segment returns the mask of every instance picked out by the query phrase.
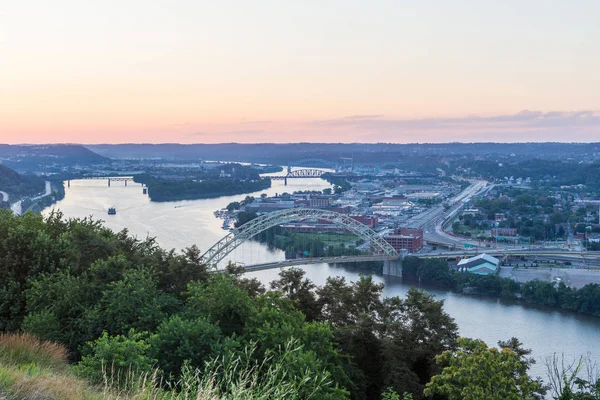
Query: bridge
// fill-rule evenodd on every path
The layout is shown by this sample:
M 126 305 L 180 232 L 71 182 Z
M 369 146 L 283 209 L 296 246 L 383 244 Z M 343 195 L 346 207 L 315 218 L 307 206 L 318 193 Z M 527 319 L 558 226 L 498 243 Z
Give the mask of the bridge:
M 132 182 L 134 181 L 133 177 L 129 176 L 118 176 L 114 177 L 100 176 L 95 176 L 93 177 L 89 177 L 77 178 L 77 180 L 107 180 L 108 184 L 108 188 L 109 187 L 111 186 L 111 182 L 116 182 L 120 181 L 124 183 L 126 187 L 128 182 Z M 68 187 L 70 187 L 71 180 L 70 179 L 66 182 L 68 183 Z
M 384 274 L 402 276 L 402 259 L 405 254 L 400 254 L 380 235 L 365 225 L 343 214 L 328 210 L 300 207 L 265 214 L 247 223 L 231 232 L 216 243 L 202 255 L 203 261 L 218 272 L 219 264 L 224 261 L 231 252 L 260 233 L 272 227 L 295 221 L 315 220 L 326 221 L 343 228 L 360 238 L 369 245 L 370 254 L 362 255 L 327 257 L 299 258 L 280 261 L 243 265 L 245 271 L 254 271 L 298 265 L 302 265 L 322 263 L 350 263 L 370 261 L 384 261 Z M 467 257 L 471 257 L 482 252 L 499 258 L 525 256 L 529 257 L 534 256 L 566 260 L 590 262 L 600 262 L 600 251 L 592 251 L 583 253 L 558 249 L 538 248 L 504 249 L 481 248 L 477 249 L 413 254 L 412 256 L 423 258 L 440 258 L 451 259 Z
M 324 174 L 328 172 L 317 169 L 299 169 L 287 173 L 287 175 L 280 175 L 262 176 L 263 179 L 284 180 L 285 185 L 287 185 L 287 179 L 295 179 L 320 178 Z
M 269 228 L 294 221 L 313 220 L 327 221 L 352 233 L 369 244 L 370 254 L 362 256 L 306 258 L 261 264 L 245 267 L 246 271 L 273 268 L 284 266 L 314 263 L 332 262 L 341 263 L 367 261 L 384 261 L 384 265 L 389 269 L 396 271 L 401 268 L 400 255 L 390 244 L 374 231 L 365 225 L 344 214 L 333 211 L 303 207 L 287 209 L 266 214 L 252 220 L 231 232 L 216 243 L 201 256 L 206 264 L 216 269 L 218 268 L 218 264 L 225 260 L 230 253 L 242 244 Z
M 384 275 L 402 276 L 402 264 L 401 257 L 395 260 L 391 259 L 387 259 L 378 255 L 371 256 L 351 256 L 323 257 L 301 258 L 247 265 L 243 264 L 244 271 L 249 272 L 302 265 L 307 265 L 323 263 L 337 264 L 340 263 L 349 263 L 371 261 L 384 261 L 384 267 L 383 271 Z M 590 263 L 596 263 L 600 262 L 600 252 L 579 253 L 577 252 L 568 252 L 557 250 L 552 251 L 536 250 L 523 250 L 519 251 L 511 250 L 497 250 L 493 251 L 483 251 L 487 254 L 498 258 L 502 260 L 509 257 L 530 256 L 553 258 L 557 260 Z M 421 258 L 434 258 L 452 260 L 459 258 L 472 257 L 482 252 L 475 252 L 455 251 L 453 252 L 425 253 L 412 254 L 411 256 Z

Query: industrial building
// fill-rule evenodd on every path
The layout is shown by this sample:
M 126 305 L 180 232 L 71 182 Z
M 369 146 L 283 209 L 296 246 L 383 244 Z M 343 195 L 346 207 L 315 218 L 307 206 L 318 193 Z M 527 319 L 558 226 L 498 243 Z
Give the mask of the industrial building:
M 410 253 L 415 253 L 421 250 L 423 246 L 423 230 L 418 229 L 400 228 L 402 229 L 397 229 L 392 233 L 385 235 L 384 238 L 395 249 L 400 253 L 402 250 L 406 250 Z
M 468 272 L 480 275 L 487 275 L 494 274 L 498 271 L 499 265 L 499 259 L 495 258 L 484 253 L 479 255 L 469 258 L 461 260 L 457 265 L 458 270 L 464 272 Z

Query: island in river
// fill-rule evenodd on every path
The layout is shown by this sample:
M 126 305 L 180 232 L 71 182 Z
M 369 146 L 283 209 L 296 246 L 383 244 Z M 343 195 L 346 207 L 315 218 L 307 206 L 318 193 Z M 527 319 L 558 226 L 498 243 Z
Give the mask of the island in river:
M 134 181 L 143 184 L 148 187 L 148 193 L 151 201 L 158 202 L 204 199 L 261 191 L 271 187 L 271 180 L 261 178 L 259 173 L 263 171 L 251 166 L 239 164 L 222 164 L 212 168 L 191 171 L 184 174 L 179 171 L 166 170 L 153 171 L 149 173 L 134 175 Z

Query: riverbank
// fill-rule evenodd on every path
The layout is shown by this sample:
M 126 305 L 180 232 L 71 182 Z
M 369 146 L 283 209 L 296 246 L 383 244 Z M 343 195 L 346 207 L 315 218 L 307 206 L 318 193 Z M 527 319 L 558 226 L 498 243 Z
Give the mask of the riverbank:
M 468 273 L 462 273 L 450 270 L 444 261 L 432 259 L 421 259 L 414 257 L 407 257 L 403 264 L 403 276 L 416 281 L 437 286 L 441 288 L 464 294 L 476 294 L 501 299 L 517 300 L 521 302 L 561 309 L 595 317 L 600 317 L 600 285 L 593 283 L 588 284 L 578 289 L 566 285 L 562 280 L 551 282 L 536 280 L 529 280 L 525 282 L 519 282 L 510 278 L 494 275 L 480 275 Z

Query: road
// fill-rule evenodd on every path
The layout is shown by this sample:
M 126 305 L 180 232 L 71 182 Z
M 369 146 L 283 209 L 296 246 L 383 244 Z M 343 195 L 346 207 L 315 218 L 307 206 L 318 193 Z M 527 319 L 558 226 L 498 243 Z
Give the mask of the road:
M 476 241 L 455 237 L 444 232 L 442 227 L 444 222 L 456 215 L 465 202 L 469 201 L 474 195 L 485 189 L 488 184 L 486 181 L 474 181 L 470 186 L 448 201 L 451 205 L 449 209 L 445 210 L 443 205 L 437 205 L 426 211 L 412 218 L 408 221 L 407 226 L 423 229 L 424 233 L 424 238 L 426 242 L 439 244 L 447 246 L 462 246 L 466 243 L 477 245 Z
M 51 184 L 49 181 L 45 181 L 45 191 L 42 193 L 38 195 L 31 198 L 32 202 L 40 199 L 51 194 Z M 11 209 L 15 215 L 21 215 L 23 212 L 22 207 L 22 203 L 23 199 L 11 204 Z
M 8 193 L 4 191 L 0 191 L 0 201 L 7 202 L 9 201 L 9 197 Z
M 251 265 L 247 265 L 241 264 L 246 272 L 255 271 L 299 265 L 302 265 L 328 263 L 332 264 L 371 261 L 380 261 L 394 258 L 391 258 L 379 255 L 374 255 L 370 256 L 366 255 L 367 256 L 348 256 L 304 258 L 290 259 L 277 262 L 273 262 Z M 218 270 L 215 272 L 221 272 L 225 270 Z

